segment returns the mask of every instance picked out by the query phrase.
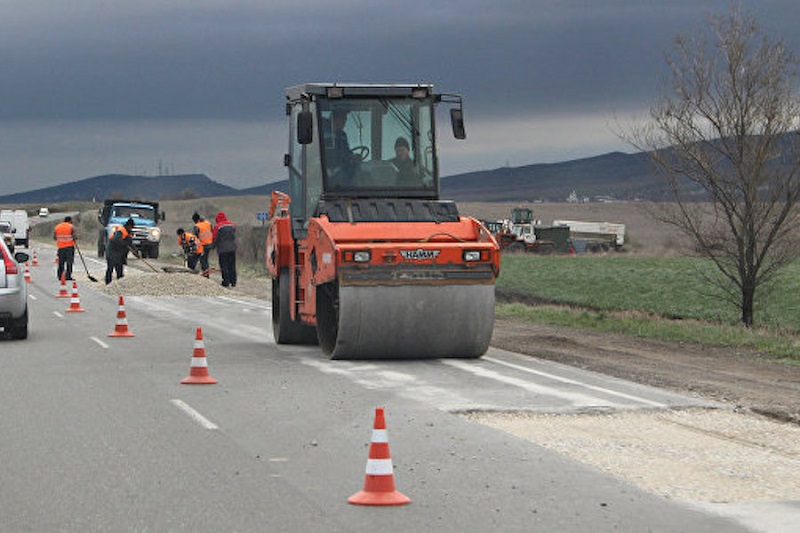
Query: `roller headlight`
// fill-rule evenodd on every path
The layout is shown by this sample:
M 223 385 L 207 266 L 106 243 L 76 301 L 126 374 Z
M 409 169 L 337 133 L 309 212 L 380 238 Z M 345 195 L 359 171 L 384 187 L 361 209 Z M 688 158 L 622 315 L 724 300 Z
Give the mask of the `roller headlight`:
M 371 254 L 369 250 L 364 250 L 362 251 L 357 251 L 353 252 L 353 261 L 360 263 L 368 263 L 371 258 Z
M 465 250 L 463 253 L 463 258 L 465 262 L 476 262 L 481 260 L 481 251 L 477 250 Z

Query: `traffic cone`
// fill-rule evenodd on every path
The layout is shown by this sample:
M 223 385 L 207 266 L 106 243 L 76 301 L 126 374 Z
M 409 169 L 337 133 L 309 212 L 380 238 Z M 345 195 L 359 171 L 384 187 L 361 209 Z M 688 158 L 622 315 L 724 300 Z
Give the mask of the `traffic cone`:
M 114 331 L 108 334 L 109 337 L 132 337 L 135 335 L 129 330 L 124 305 L 124 300 L 123 296 L 119 296 L 117 319 Z
M 37 254 L 37 252 L 35 249 L 33 252 L 33 259 L 31 265 L 32 266 L 34 266 L 38 267 L 39 265 Z
M 69 298 L 70 296 L 66 288 L 66 276 L 65 272 L 62 272 L 60 283 L 60 288 L 59 292 L 56 297 L 59 298 Z
M 81 307 L 77 289 L 77 282 L 73 281 L 73 288 L 70 305 L 66 312 L 84 312 L 85 310 Z
M 392 460 L 391 460 L 383 408 L 376 408 L 374 426 L 366 468 L 366 475 L 363 489 L 347 499 L 349 503 L 359 505 L 373 505 L 378 506 L 401 505 L 410 503 L 410 499 L 395 489 Z
M 193 355 L 190 368 L 190 375 L 181 381 L 182 384 L 214 384 L 218 381 L 209 375 L 201 328 L 196 328 L 196 336 L 193 347 Z
M 32 281 L 31 274 L 30 276 L 29 266 L 28 262 L 25 263 L 24 274 L 24 278 L 27 283 L 31 283 Z

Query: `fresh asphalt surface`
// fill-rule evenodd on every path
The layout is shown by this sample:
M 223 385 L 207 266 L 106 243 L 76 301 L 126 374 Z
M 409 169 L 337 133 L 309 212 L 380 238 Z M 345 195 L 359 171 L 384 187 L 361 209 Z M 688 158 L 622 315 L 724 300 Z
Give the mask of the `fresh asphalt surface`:
M 0 342 L 3 383 L 0 393 L 3 490 L 0 494 L 0 530 L 7 531 L 561 531 L 746 531 L 736 523 L 645 492 L 536 445 L 466 420 L 457 413 L 473 410 L 518 410 L 560 412 L 601 409 L 662 409 L 697 404 L 697 400 L 493 349 L 480 360 L 384 361 L 329 361 L 314 347 L 277 346 L 272 338 L 269 301 L 245 298 L 125 297 L 127 320 L 134 338 L 108 338 L 116 323 L 117 298 L 92 290 L 78 261 L 75 274 L 83 313 L 66 313 L 70 298 L 59 298 L 52 249 L 39 250 L 40 267 L 31 267 L 29 340 Z M 375 407 L 385 407 L 396 486 L 413 501 L 404 507 L 366 507 L 349 505 L 346 498 L 362 488 Z M 189 374 L 196 328 L 201 326 L 210 374 L 220 381 L 214 385 L 181 385 L 180 380 Z M 103 268 L 93 259 L 90 267 L 97 278 Z

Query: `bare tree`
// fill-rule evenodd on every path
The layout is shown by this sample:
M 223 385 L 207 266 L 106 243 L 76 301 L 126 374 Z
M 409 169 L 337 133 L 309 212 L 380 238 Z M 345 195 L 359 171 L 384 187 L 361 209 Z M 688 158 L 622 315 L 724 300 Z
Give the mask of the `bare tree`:
M 771 42 L 759 29 L 753 17 L 733 8 L 727 16 L 709 18 L 709 37 L 676 39 L 674 51 L 666 58 L 672 76 L 657 104 L 651 108 L 649 122 L 633 130 L 628 139 L 634 146 L 648 153 L 656 174 L 667 181 L 670 202 L 660 204 L 659 218 L 676 227 L 688 237 L 697 253 L 712 260 L 721 276 L 714 278 L 727 298 L 740 309 L 742 322 L 747 326 L 753 325 L 756 290 L 768 288 L 781 268 L 798 257 L 798 200 L 800 196 L 800 155 L 797 128 L 800 105 L 795 91 L 797 61 L 781 42 Z

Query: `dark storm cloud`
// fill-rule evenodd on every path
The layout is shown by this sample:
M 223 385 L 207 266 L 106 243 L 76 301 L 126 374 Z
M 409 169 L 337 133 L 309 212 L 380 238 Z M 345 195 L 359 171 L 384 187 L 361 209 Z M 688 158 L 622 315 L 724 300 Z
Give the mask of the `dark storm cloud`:
M 698 21 L 698 10 L 680 2 L 490 2 L 473 0 L 454 2 L 310 2 L 291 9 L 287 5 L 249 2 L 141 3 L 135 8 L 118 9 L 104 2 L 83 2 L 77 13 L 48 13 L 26 19 L 28 26 L 1 37 L 4 72 L 0 84 L 3 96 L 2 118 L 209 118 L 260 119 L 285 86 L 304 80 L 433 81 L 444 89 L 467 92 L 476 110 L 568 107 L 577 108 L 611 100 L 626 101 L 652 89 L 662 64 L 660 54 L 676 31 Z
M 23 182 L 32 187 L 114 171 L 130 172 L 170 162 L 181 172 L 207 172 L 233 186 L 247 186 L 282 177 L 281 156 L 284 146 L 283 88 L 307 81 L 434 82 L 439 90 L 464 94 L 469 137 L 455 149 L 447 138 L 443 140 L 443 173 L 569 159 L 629 148 L 614 135 L 610 124 L 633 113 L 643 113 L 655 99 L 665 74 L 664 54 L 677 34 L 690 34 L 706 28 L 708 13 L 724 14 L 731 4 L 726 0 L 407 0 L 399 3 L 370 0 L 139 0 L 135 2 L 98 0 L 4 0 L 0 12 L 0 193 Z M 740 2 L 772 39 L 782 38 L 797 51 L 800 25 L 796 18 L 796 0 L 749 0 Z

